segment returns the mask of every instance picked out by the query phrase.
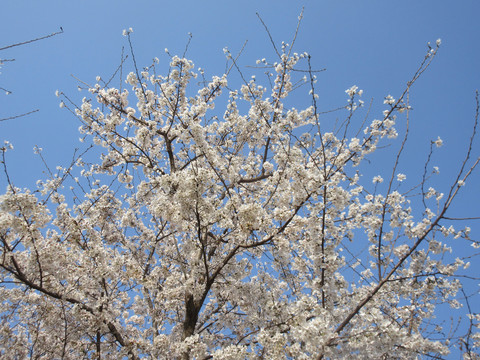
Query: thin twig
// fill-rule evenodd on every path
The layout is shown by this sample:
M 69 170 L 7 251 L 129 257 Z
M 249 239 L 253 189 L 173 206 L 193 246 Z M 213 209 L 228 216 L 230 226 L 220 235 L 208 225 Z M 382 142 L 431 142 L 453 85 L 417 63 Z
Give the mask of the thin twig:
M 39 111 L 39 109 L 37 109 L 26 113 L 13 116 L 5 118 L 0 119 L 0 121 L 5 121 L 14 119 L 29 115 L 31 114 Z
M 257 12 L 256 14 L 259 19 L 264 27 L 270 39 L 272 45 L 278 57 L 281 58 L 281 56 L 277 48 L 270 32 L 268 28 L 261 17 L 259 13 Z
M 62 27 L 60 27 L 60 31 L 59 32 L 55 32 L 45 36 L 37 38 L 22 42 L 6 46 L 7 47 L 0 48 L 0 51 L 8 49 L 14 47 L 23 45 L 41 40 L 55 36 L 64 32 Z

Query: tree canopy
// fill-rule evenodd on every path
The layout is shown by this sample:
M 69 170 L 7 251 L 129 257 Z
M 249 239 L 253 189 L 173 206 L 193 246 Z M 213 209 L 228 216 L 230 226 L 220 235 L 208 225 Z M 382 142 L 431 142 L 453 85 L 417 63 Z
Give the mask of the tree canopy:
M 456 228 L 449 210 L 478 164 L 472 146 L 476 133 L 478 109 L 461 167 L 449 188 L 437 189 L 433 186 L 439 170 L 429 161 L 442 139 L 432 141 L 422 174 L 404 174 L 401 157 L 409 145 L 410 89 L 436 56 L 441 40 L 431 47 L 401 94 L 385 96 L 383 113 L 370 114 L 362 99 L 363 91 L 354 85 L 346 91 L 346 105 L 326 113 L 318 110 L 317 74 L 308 53 L 295 53 L 294 41 L 275 46 L 276 60 L 260 59 L 251 71 L 265 73 L 265 83 L 237 65 L 237 56 L 224 49 L 229 65 L 224 74 L 209 78 L 185 56 L 171 56 L 167 73 L 157 71 L 157 62 L 138 69 L 130 39 L 132 30 L 124 31 L 131 49 L 131 66 L 123 59 L 119 69 L 132 66 L 123 86 L 115 87 L 99 76 L 94 85 L 80 84 L 89 93 L 78 106 L 69 95 L 59 91 L 60 105 L 78 117 L 84 149 L 76 152 L 71 164 L 52 170 L 48 179 L 39 180 L 37 189 L 18 189 L 8 175 L 8 143 L 1 149 L 4 174 L 10 186 L 0 198 L 0 353 L 4 359 L 32 358 L 95 359 L 332 359 L 354 357 L 369 359 L 445 358 L 453 347 L 460 348 L 467 358 L 476 358 L 480 337 L 474 329 L 480 319 L 472 313 L 469 326 L 461 335 L 450 333 L 435 317 L 445 304 L 456 309 L 462 301 L 468 306 L 457 271 L 468 268 L 469 261 L 455 256 L 456 243 L 463 241 L 478 249 L 479 243 L 469 238 L 469 227 Z M 364 165 L 386 146 L 392 155 L 390 163 L 379 163 L 377 174 L 364 173 Z M 307 107 L 296 109 L 289 100 L 294 91 L 310 101 Z M 231 86 L 230 78 L 236 76 L 239 86 Z

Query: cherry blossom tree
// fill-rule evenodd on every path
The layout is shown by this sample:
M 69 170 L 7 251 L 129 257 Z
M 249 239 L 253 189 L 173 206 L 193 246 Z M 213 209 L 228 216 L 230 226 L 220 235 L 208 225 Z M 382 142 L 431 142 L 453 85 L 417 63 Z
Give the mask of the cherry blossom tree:
M 458 307 L 462 299 L 462 284 L 456 274 L 469 264 L 455 255 L 455 244 L 463 241 L 476 249 L 480 244 L 469 239 L 470 228 L 455 229 L 449 209 L 480 160 L 473 157 L 472 145 L 476 131 L 478 114 L 462 166 L 450 187 L 439 191 L 432 186 L 438 171 L 429 160 L 442 139 L 432 141 L 423 174 L 404 174 L 401 159 L 408 144 L 409 90 L 436 56 L 441 41 L 429 49 L 423 61 L 402 93 L 384 98 L 384 110 L 372 121 L 363 109 L 362 92 L 356 85 L 346 91 L 346 103 L 334 112 L 340 120 L 333 124 L 329 113 L 319 112 L 316 77 L 308 54 L 293 52 L 295 40 L 276 49 L 276 61 L 258 60 L 256 71 L 266 72 L 266 86 L 254 77 L 247 77 L 232 54 L 225 48 L 229 66 L 224 74 L 209 78 L 184 56 L 171 56 L 168 72 L 160 74 L 156 63 L 138 70 L 132 49 L 132 71 L 126 77 L 126 86 L 114 87 L 99 77 L 88 89 L 89 94 L 78 106 L 63 92 L 61 105 L 78 117 L 85 151 L 75 153 L 71 166 L 59 167 L 32 190 L 17 188 L 8 174 L 6 146 L 2 148 L 2 164 L 9 186 L 0 199 L 0 353 L 3 359 L 145 359 L 335 359 L 351 357 L 373 359 L 445 358 L 451 349 L 460 348 L 466 358 L 478 358 L 480 338 L 475 330 L 480 315 L 473 313 L 460 341 L 433 319 L 440 306 Z M 397 144 L 392 162 L 374 178 L 363 176 L 366 162 L 386 144 Z M 287 105 L 292 93 L 310 100 L 312 104 L 300 110 Z M 235 91 L 229 80 L 235 76 L 242 82 Z M 419 179 L 415 186 L 403 188 L 410 177 Z M 130 43 L 131 30 L 124 33 Z

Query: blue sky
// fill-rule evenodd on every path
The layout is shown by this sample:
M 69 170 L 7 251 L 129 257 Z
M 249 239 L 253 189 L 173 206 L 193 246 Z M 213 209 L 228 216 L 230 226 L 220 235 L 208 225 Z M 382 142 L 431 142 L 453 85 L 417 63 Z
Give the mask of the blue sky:
M 79 124 L 71 114 L 58 106 L 60 100 L 54 96 L 57 89 L 79 102 L 84 95 L 77 91 L 77 82 L 71 75 L 92 84 L 98 74 L 106 78 L 114 72 L 119 63 L 123 46 L 129 48 L 121 30 L 133 27 L 132 38 L 139 66 L 148 65 L 156 55 L 166 67 L 168 59 L 163 50 L 167 47 L 172 54 L 183 53 L 190 31 L 193 37 L 187 56 L 211 75 L 220 75 L 226 65 L 222 50 L 226 45 L 235 53 L 249 40 L 240 61 L 241 66 L 254 65 L 255 60 L 264 57 L 273 59 L 273 51 L 266 33 L 255 12 L 260 13 L 276 42 L 291 41 L 303 5 L 305 10 L 295 50 L 310 52 L 314 68 L 327 68 L 318 77 L 320 109 L 326 110 L 345 105 L 345 89 L 357 84 L 364 92 L 364 101 L 374 103 L 371 119 L 381 116 L 383 97 L 387 95 L 398 96 L 419 65 L 426 51 L 426 43 L 442 38 L 442 45 L 437 58 L 411 91 L 411 136 L 402 166 L 406 173 L 419 174 L 429 148 L 429 141 L 441 136 L 445 145 L 435 153 L 434 164 L 440 166 L 442 180 L 437 183 L 440 190 L 446 191 L 465 151 L 470 134 L 475 112 L 475 90 L 480 87 L 479 0 L 413 0 L 394 1 L 380 0 L 326 0 L 225 1 L 128 1 L 124 0 L 42 1 L 2 0 L 0 7 L 0 47 L 53 33 L 63 27 L 64 33 L 55 37 L 0 52 L 0 58 L 16 60 L 3 64 L 0 76 L 0 87 L 13 91 L 9 96 L 0 94 L 0 119 L 39 109 L 35 114 L 18 119 L 0 122 L 0 141 L 10 140 L 16 149 L 8 154 L 9 172 L 16 186 L 31 187 L 42 174 L 42 163 L 33 153 L 34 145 L 42 146 L 49 165 L 65 164 L 70 160 L 75 147 L 79 146 L 77 129 Z M 457 216 L 480 216 L 479 174 L 478 170 L 454 207 Z M 472 236 L 478 239 L 480 235 L 480 222 L 472 223 Z M 5 180 L 0 177 L 0 188 L 5 189 Z M 294 98 L 301 104 L 308 104 L 303 98 Z M 380 170 L 372 163 L 372 171 Z M 475 155 L 480 153 L 477 143 Z

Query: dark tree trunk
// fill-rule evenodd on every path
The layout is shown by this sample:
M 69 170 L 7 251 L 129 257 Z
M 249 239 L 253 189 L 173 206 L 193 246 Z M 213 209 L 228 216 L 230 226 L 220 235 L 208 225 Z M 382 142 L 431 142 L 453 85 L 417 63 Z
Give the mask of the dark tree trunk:
M 194 334 L 200 308 L 199 303 L 195 301 L 193 294 L 187 293 L 185 297 L 185 305 L 186 309 L 184 322 L 183 339 L 185 339 L 190 336 Z M 188 360 L 189 358 L 188 350 L 183 357 L 184 360 Z

